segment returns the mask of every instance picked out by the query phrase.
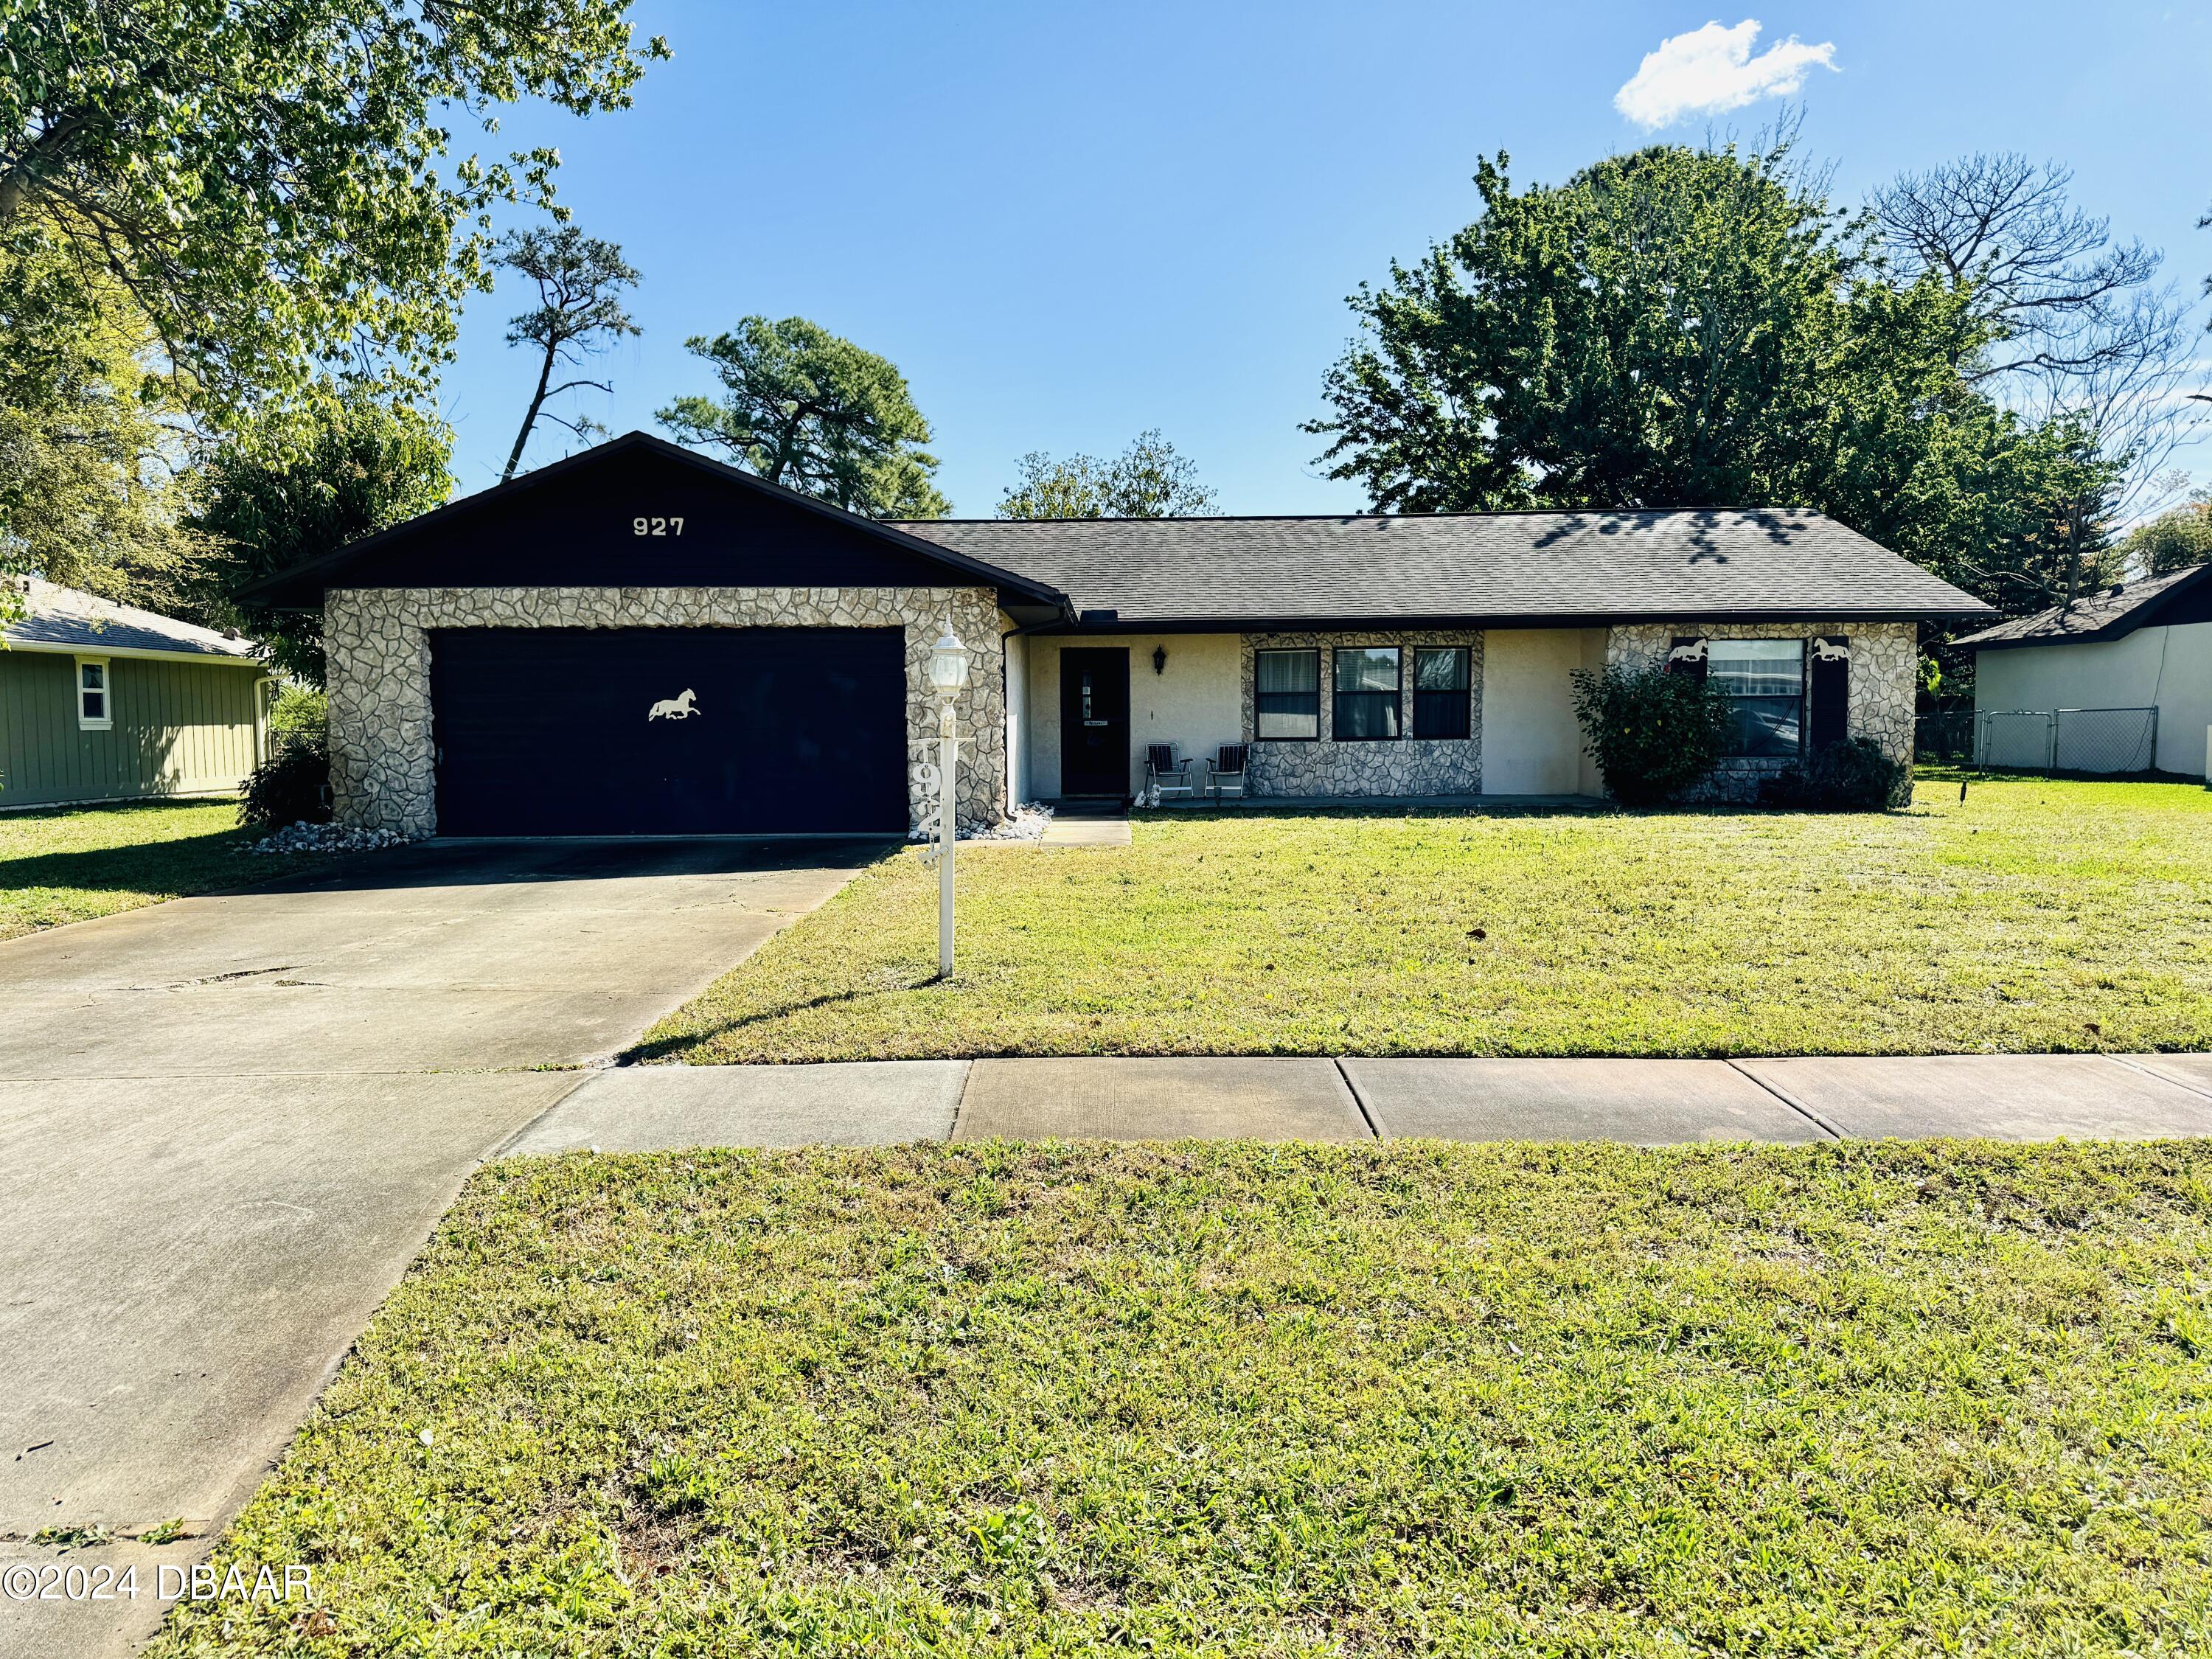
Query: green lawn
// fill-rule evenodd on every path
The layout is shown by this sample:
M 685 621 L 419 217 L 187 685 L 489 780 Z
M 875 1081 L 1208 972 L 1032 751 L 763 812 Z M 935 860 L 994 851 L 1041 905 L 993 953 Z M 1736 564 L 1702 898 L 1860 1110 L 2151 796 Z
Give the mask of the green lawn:
M 2212 1638 L 2212 1143 L 2126 1146 L 1939 1143 L 1719 1148 L 1029 1145 L 507 1160 L 482 1170 L 366 1334 L 276 1473 L 216 1549 L 216 1565 L 309 1564 L 317 1606 L 182 1607 L 154 1654 L 974 1655 L 2150 1655 L 2203 1651 Z
M 1918 806 L 1899 815 L 1581 811 L 1158 815 L 1139 820 L 1131 849 L 963 848 L 957 977 L 935 983 L 934 875 L 909 856 L 888 860 L 650 1032 L 641 1056 L 697 1063 L 1018 1054 L 1721 1054 L 2178 1049 L 2212 1047 L 2212 794 L 2193 785 L 1977 780 L 1961 804 L 1954 776 L 1921 780 Z
M 237 830 L 237 801 L 226 799 L 173 801 L 0 813 L 0 939 L 204 891 L 243 885 L 310 863 L 305 856 L 241 855 L 232 849 L 252 836 Z

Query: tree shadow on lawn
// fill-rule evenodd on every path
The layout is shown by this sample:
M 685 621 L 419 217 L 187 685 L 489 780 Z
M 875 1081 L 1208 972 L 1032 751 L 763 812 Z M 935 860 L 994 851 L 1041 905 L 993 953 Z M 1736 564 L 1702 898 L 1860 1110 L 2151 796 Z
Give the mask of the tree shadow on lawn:
M 933 974 L 908 982 L 830 993 L 725 1019 L 710 1027 L 651 1041 L 641 1041 L 623 1052 L 617 1063 L 623 1066 L 656 1063 L 680 1052 L 708 1046 L 720 1036 L 820 1008 L 851 1002 L 862 997 L 923 990 L 940 982 L 938 975 Z
M 197 872 L 204 875 L 234 875 L 237 879 L 220 885 L 246 884 L 270 873 L 266 868 L 240 857 L 233 863 L 232 849 L 243 842 L 250 832 L 234 828 L 201 834 L 108 847 L 0 857 L 0 892 L 64 889 L 113 892 L 155 890 L 169 885 L 171 878 Z

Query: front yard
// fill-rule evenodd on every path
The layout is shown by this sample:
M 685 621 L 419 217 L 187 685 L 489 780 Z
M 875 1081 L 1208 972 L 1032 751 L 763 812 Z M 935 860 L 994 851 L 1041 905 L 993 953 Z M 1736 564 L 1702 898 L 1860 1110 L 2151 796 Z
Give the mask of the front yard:
M 303 859 L 237 854 L 234 849 L 253 837 L 238 828 L 236 799 L 160 801 L 0 813 L 0 939 L 184 896 L 250 884 L 304 864 Z
M 1008 1145 L 507 1160 L 481 1170 L 358 1346 L 275 1474 L 216 1549 L 216 1564 L 311 1565 L 315 1605 L 185 1604 L 154 1654 L 1197 1654 L 2182 1653 L 2212 1641 L 2212 1144 L 2118 1146 L 1945 1144 L 1712 1148 Z
M 1703 1054 L 2186 1049 L 2212 1047 L 2212 793 L 2191 785 L 1978 779 L 1960 802 L 1957 776 L 1923 776 L 1916 808 L 1896 815 L 1578 811 L 1159 815 L 1139 820 L 1130 849 L 963 848 L 957 977 L 935 983 L 934 875 L 909 856 L 889 859 L 649 1033 L 640 1057 L 700 1063 L 1029 1054 Z

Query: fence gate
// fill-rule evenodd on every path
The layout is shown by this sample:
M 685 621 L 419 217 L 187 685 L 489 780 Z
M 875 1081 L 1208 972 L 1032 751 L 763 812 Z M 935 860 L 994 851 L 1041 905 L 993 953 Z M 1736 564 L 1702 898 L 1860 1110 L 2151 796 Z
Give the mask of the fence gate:
M 2156 750 L 2157 708 L 2149 707 L 2081 709 L 1988 711 L 1977 716 L 1975 763 L 1984 769 L 2089 774 L 2126 774 L 2153 770 Z

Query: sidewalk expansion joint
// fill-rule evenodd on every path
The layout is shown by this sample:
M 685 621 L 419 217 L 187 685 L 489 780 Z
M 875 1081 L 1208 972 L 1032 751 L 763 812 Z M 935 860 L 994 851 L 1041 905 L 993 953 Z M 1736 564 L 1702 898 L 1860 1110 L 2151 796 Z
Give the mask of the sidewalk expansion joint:
M 1352 1079 L 1345 1064 L 1344 1056 L 1334 1056 L 1332 1062 L 1340 1080 L 1359 1112 L 1371 1138 L 1378 1142 L 1385 1138 L 1370 1104 Z
M 2123 1055 L 2106 1053 L 2101 1057 L 2124 1068 L 2160 1083 L 2171 1085 L 2212 1103 L 2212 1091 L 2186 1080 L 2152 1069 Z
M 1723 1062 L 1758 1087 L 1839 1142 L 1851 1138 L 1840 1127 L 1778 1086 L 1747 1069 L 1732 1058 Z

